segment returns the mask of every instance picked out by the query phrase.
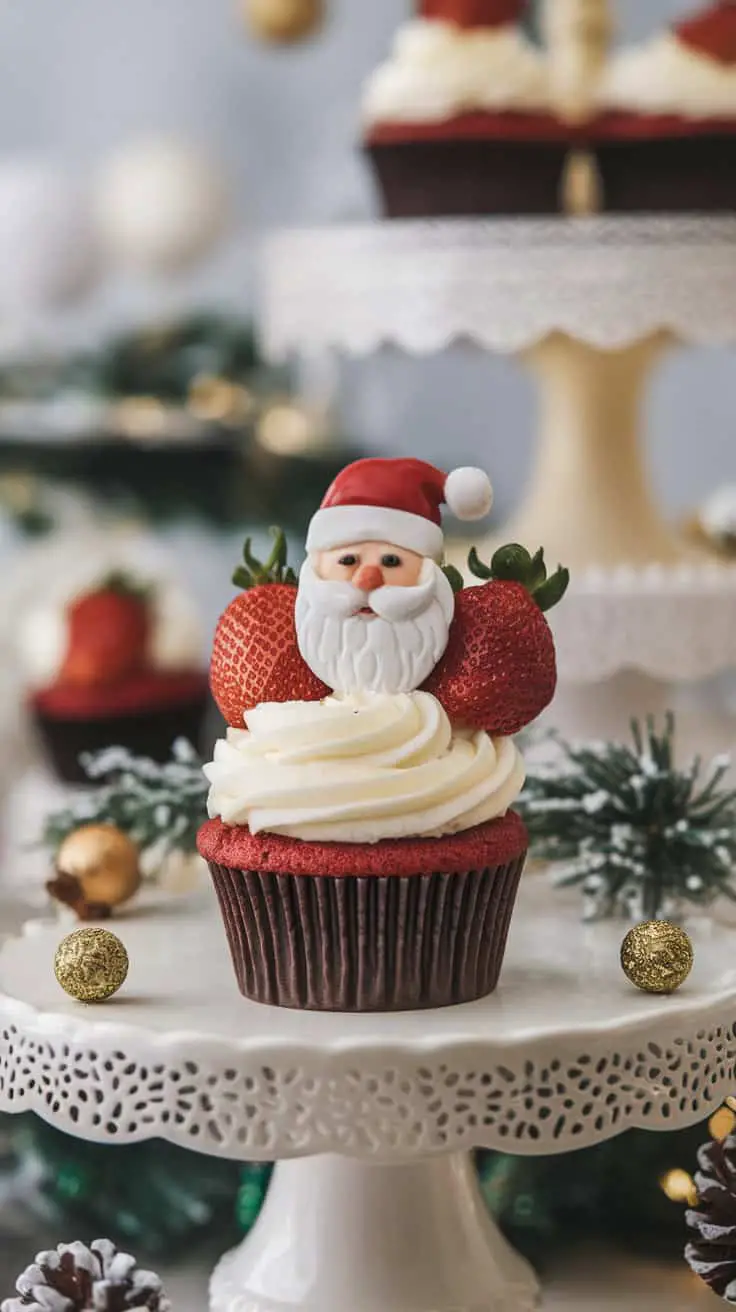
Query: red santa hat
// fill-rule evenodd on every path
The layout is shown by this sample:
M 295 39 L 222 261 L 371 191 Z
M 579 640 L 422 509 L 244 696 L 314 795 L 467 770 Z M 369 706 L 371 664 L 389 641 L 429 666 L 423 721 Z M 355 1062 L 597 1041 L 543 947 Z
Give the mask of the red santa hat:
M 736 3 L 732 0 L 721 0 L 711 6 L 677 25 L 674 30 L 679 41 L 688 48 L 715 61 L 729 66 L 736 63 Z
M 429 463 L 414 458 L 392 459 L 369 458 L 352 463 L 337 476 L 310 523 L 306 546 L 309 553 L 367 541 L 387 542 L 427 557 L 440 559 L 445 545 L 441 525 L 441 507 L 444 503 L 459 519 L 472 520 L 483 518 L 491 508 L 493 497 L 491 483 L 483 470 L 470 467 L 459 468 L 448 474 Z
M 451 23 L 463 28 L 492 28 L 521 21 L 527 8 L 527 0 L 420 0 L 419 7 L 420 16 L 426 19 Z

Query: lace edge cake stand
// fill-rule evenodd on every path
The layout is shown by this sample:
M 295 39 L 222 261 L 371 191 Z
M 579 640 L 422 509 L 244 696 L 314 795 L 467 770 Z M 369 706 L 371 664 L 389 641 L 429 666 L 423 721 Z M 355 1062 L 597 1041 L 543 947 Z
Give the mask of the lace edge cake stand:
M 132 968 L 124 992 L 102 1008 L 86 1008 L 65 998 L 53 979 L 52 958 L 64 930 L 56 923 L 31 923 L 0 950 L 0 1109 L 10 1112 L 34 1111 L 56 1126 L 90 1141 L 122 1143 L 157 1137 L 207 1153 L 238 1160 L 279 1160 L 265 1207 L 251 1235 L 218 1266 L 211 1284 L 214 1312 L 529 1312 L 538 1298 L 537 1282 L 528 1266 L 510 1249 L 487 1215 L 472 1169 L 469 1150 L 481 1146 L 526 1154 L 552 1153 L 601 1141 L 631 1127 L 672 1128 L 701 1120 L 732 1091 L 736 1060 L 736 988 L 731 931 L 703 920 L 693 927 L 696 969 L 679 995 L 657 1000 L 629 987 L 617 964 L 621 926 L 610 924 L 585 929 L 577 919 L 578 905 L 550 892 L 543 877 L 523 879 L 500 990 L 480 1003 L 431 1013 L 347 1016 L 280 1011 L 247 1003 L 237 994 L 212 896 L 174 903 L 154 894 L 114 925 L 128 950 Z
M 693 553 L 665 522 L 650 492 L 640 446 L 641 401 L 654 366 L 676 342 L 722 346 L 736 340 L 736 218 L 701 216 L 605 216 L 596 218 L 389 222 L 281 232 L 265 245 L 263 302 L 266 346 L 272 355 L 333 349 L 363 356 L 387 344 L 421 356 L 468 340 L 487 351 L 517 354 L 537 379 L 540 398 L 540 431 L 533 474 L 521 508 L 500 534 L 480 545 L 487 555 L 502 540 L 545 545 L 549 560 L 567 563 L 578 583 L 555 619 L 562 687 L 549 718 L 567 736 L 615 736 L 627 731 L 631 715 L 659 714 L 677 704 L 673 683 L 708 678 L 733 668 L 736 643 L 725 631 L 724 615 L 733 616 L 733 574 L 711 588 Z M 690 718 L 719 749 L 734 739 L 733 718 L 700 704 Z M 454 563 L 464 568 L 469 542 L 460 542 L 448 552 Z M 492 440 L 487 465 L 493 469 Z
M 501 536 L 504 540 L 543 541 L 549 552 L 571 567 L 676 562 L 686 553 L 659 513 L 649 491 L 639 443 L 641 400 L 652 369 L 672 342 L 721 345 L 736 341 L 736 218 L 700 216 L 605 216 L 596 218 L 383 222 L 281 232 L 270 238 L 265 247 L 263 289 L 265 347 L 276 358 L 294 351 L 338 350 L 362 356 L 388 345 L 422 356 L 468 340 L 488 351 L 519 355 L 536 376 L 540 391 L 540 430 L 535 467 L 523 505 Z M 492 433 L 487 464 L 493 468 Z
M 668 710 L 676 710 L 681 751 L 688 755 L 692 744 L 699 752 L 730 750 L 736 735 L 733 712 L 706 684 L 736 666 L 736 567 L 717 564 L 699 563 L 670 566 L 652 565 L 644 568 L 590 569 L 574 575 L 563 605 L 549 615 L 555 635 L 559 678 L 558 693 L 545 719 L 569 737 L 611 738 L 628 729 L 630 718 L 654 715 L 661 719 Z

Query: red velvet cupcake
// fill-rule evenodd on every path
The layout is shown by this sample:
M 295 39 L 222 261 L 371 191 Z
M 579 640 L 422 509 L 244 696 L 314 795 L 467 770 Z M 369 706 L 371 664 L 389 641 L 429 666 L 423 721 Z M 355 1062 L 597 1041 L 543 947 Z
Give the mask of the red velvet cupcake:
M 546 59 L 526 38 L 520 25 L 526 5 L 523 0 L 422 0 L 417 18 L 399 30 L 391 58 L 370 77 L 364 97 L 365 146 L 377 176 L 386 216 L 395 218 L 553 212 L 560 208 L 562 180 L 571 137 L 570 128 L 553 112 Z
M 470 1001 L 492 992 L 498 981 L 513 907 L 527 851 L 527 835 L 519 817 L 509 812 L 504 818 L 444 839 L 386 841 L 373 845 L 306 842 L 228 827 L 212 819 L 200 833 L 199 850 L 209 863 L 242 994 L 259 1001 L 294 1008 L 345 1011 L 383 1011 L 423 1009 Z
M 719 0 L 703 12 L 640 45 L 626 49 L 612 59 L 604 77 L 600 95 L 602 112 L 590 126 L 590 136 L 598 158 L 606 210 L 619 211 L 721 212 L 736 209 L 736 4 L 731 0 Z
M 490 483 L 481 471 L 465 469 L 447 474 L 419 460 L 364 460 L 348 467 L 336 479 L 311 522 L 300 581 L 288 571 L 281 541 L 266 567 L 253 560 L 248 545 L 237 579 L 245 591 L 231 603 L 218 625 L 211 664 L 211 688 L 230 727 L 205 772 L 210 782 L 209 821 L 199 832 L 198 849 L 210 865 L 240 990 L 252 1000 L 295 1008 L 355 1011 L 419 1009 L 472 1001 L 496 988 L 528 842 L 524 826 L 510 808 L 523 786 L 525 768 L 511 736 L 536 717 L 552 698 L 556 681 L 554 645 L 543 611 L 562 596 L 567 582 L 564 570 L 548 579 L 541 552 L 533 558 L 519 546 L 497 553 L 491 569 L 475 564 L 484 585 L 458 591 L 439 563 L 443 548 L 440 508 L 444 502 L 463 518 L 480 518 L 490 507 Z
M 63 617 L 63 654 L 54 678 L 32 692 L 28 706 L 56 773 L 68 784 L 87 781 L 80 757 L 113 745 L 126 746 L 131 752 L 161 761 L 168 759 L 173 742 L 181 736 L 199 746 L 205 717 L 210 700 L 206 673 L 192 665 L 166 669 L 157 664 L 154 631 L 154 598 L 151 592 L 122 575 L 114 575 L 71 601 Z

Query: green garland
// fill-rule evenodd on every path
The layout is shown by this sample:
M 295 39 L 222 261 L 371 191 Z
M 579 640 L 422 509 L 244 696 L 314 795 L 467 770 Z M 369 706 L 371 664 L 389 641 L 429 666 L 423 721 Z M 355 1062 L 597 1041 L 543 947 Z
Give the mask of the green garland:
M 41 843 L 55 852 L 69 834 L 82 825 L 96 823 L 114 824 L 133 839 L 143 852 L 154 849 L 162 861 L 173 852 L 195 853 L 197 829 L 206 818 L 207 783 L 202 770 L 202 762 L 192 745 L 181 738 L 174 744 L 170 760 L 160 765 L 147 758 L 134 756 L 124 748 L 112 747 L 82 759 L 86 772 L 98 785 L 70 803 L 68 807 L 47 816 L 41 838 Z
M 736 792 L 721 787 L 731 761 L 716 757 L 704 776 L 700 757 L 682 769 L 673 760 L 674 718 L 669 716 L 661 733 L 652 720 L 632 723 L 632 744 L 609 743 L 575 746 L 560 742 L 564 757 L 529 775 L 520 803 L 536 856 L 557 866 L 553 874 L 555 884 L 582 888 L 586 921 L 621 914 L 637 920 L 676 916 L 682 902 L 705 906 L 722 894 L 736 901 L 732 875 L 736 861 Z

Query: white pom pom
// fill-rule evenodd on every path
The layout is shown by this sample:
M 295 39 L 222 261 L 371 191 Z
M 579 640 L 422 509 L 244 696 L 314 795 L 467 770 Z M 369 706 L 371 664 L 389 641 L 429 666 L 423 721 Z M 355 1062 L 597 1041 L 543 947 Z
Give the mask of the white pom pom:
M 462 467 L 450 472 L 445 483 L 445 500 L 450 511 L 462 520 L 474 520 L 483 518 L 491 509 L 493 502 L 493 490 L 489 479 L 485 472 L 480 469 L 472 467 Z

